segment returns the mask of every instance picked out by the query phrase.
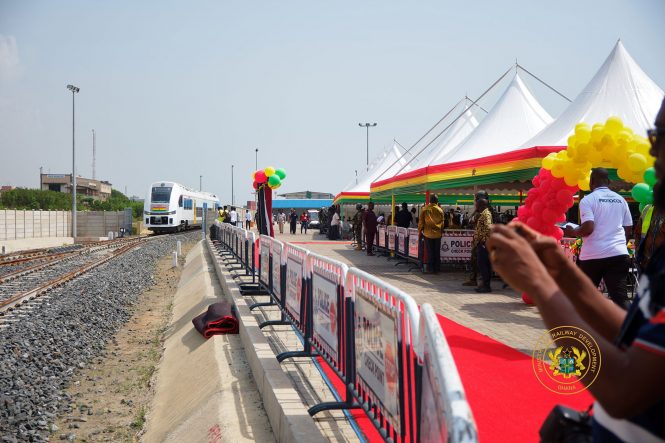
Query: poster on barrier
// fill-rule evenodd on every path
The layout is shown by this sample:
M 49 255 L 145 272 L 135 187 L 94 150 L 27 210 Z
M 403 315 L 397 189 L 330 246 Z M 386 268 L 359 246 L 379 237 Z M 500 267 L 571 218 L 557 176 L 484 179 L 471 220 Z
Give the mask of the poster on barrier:
M 281 257 L 282 249 L 273 242 L 272 260 L 272 289 L 273 293 L 277 298 L 281 298 Z
M 470 261 L 471 257 L 473 241 L 473 231 L 459 231 L 455 232 L 444 232 L 441 241 L 440 258 L 442 262 L 461 262 Z
M 419 240 L 419 234 L 417 229 L 413 228 L 408 228 L 408 256 L 417 259 L 419 258 L 418 252 Z
M 398 227 L 396 231 L 397 231 L 397 247 L 396 249 L 399 254 L 403 255 L 407 255 L 406 247 L 406 243 L 407 233 L 408 232 L 407 228 Z
M 244 237 L 239 234 L 238 236 L 239 246 L 239 256 L 242 264 L 246 266 L 245 259 L 244 251 L 245 249 L 245 241 Z
M 318 344 L 329 356 L 336 364 L 338 361 L 338 344 L 337 329 L 338 307 L 337 286 L 336 282 L 329 279 L 314 270 L 312 275 L 313 305 L 313 338 Z
M 438 411 L 438 413 L 425 413 L 421 414 L 419 426 L 421 443 L 431 443 L 447 441 L 448 437 L 448 429 L 444 413 L 447 409 L 441 398 L 440 398 L 442 390 L 432 372 L 431 356 L 425 352 L 423 371 L 422 369 L 421 411 Z
M 287 271 L 286 294 L 286 308 L 290 315 L 296 320 L 300 320 L 301 303 L 302 293 L 303 262 L 291 256 L 289 256 L 287 260 Z
M 379 226 L 378 229 L 378 241 L 377 243 L 378 247 L 385 248 L 386 246 L 385 241 L 385 237 L 386 231 L 385 226 Z
M 264 242 L 260 242 L 260 281 L 267 286 L 269 285 L 269 269 L 270 264 L 269 260 L 270 254 L 270 245 Z
M 374 401 L 380 405 L 399 435 L 400 429 L 398 352 L 398 320 L 395 312 L 376 300 L 372 295 L 362 288 L 355 287 L 355 312 L 354 317 L 356 364 L 357 376 L 362 387 L 371 392 Z
M 388 242 L 388 249 L 391 251 L 395 251 L 396 230 L 396 226 L 392 225 L 391 226 L 387 226 Z

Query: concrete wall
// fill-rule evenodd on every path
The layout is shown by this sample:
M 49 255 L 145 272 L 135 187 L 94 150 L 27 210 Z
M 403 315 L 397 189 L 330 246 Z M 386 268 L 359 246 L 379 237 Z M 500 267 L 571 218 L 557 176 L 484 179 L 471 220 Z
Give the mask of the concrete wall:
M 53 237 L 71 237 L 71 213 L 66 211 L 16 210 L 0 210 L 0 240 L 10 240 Z M 123 211 L 112 212 L 108 211 L 86 211 L 77 213 L 77 237 L 102 237 L 107 235 L 109 231 L 119 232 L 121 227 L 131 230 L 131 212 Z
M 0 210 L 0 240 L 10 240 L 32 238 L 57 237 L 66 237 L 71 236 L 70 212 L 66 211 L 46 211 L 24 210 Z

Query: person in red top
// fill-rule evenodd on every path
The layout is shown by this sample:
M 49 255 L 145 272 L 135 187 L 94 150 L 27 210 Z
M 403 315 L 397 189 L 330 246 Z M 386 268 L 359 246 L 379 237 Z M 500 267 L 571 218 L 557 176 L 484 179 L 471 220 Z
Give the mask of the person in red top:
M 363 218 L 363 222 L 365 230 L 366 251 L 368 256 L 374 256 L 373 249 L 374 241 L 376 236 L 377 228 L 377 217 L 373 210 L 374 208 L 374 203 L 370 202 L 368 205 L 368 209 L 364 212 Z
M 309 217 L 306 211 L 303 211 L 300 218 L 301 228 L 301 235 L 303 232 L 303 228 L 306 235 L 309 221 Z

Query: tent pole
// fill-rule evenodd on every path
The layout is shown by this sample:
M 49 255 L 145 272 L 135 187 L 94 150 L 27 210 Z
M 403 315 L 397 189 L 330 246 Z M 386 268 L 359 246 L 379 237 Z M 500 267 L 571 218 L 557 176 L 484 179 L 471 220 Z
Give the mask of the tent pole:
M 426 191 L 425 196 L 425 204 L 429 204 L 430 200 L 430 191 L 428 191 L 430 190 Z
M 519 192 L 519 205 L 521 206 L 523 203 L 523 192 L 521 189 Z

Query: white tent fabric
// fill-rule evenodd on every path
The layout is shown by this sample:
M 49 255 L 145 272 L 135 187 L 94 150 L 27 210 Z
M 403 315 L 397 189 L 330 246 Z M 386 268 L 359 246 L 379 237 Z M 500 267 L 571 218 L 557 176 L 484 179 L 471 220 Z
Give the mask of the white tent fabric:
M 518 149 L 524 142 L 532 137 L 552 122 L 552 118 L 531 93 L 523 82 L 518 73 L 514 74 L 512 81 L 489 113 L 469 136 L 446 155 L 438 157 L 436 162 L 431 164 L 441 164 L 474 159 L 508 152 Z
M 407 165 L 413 156 L 409 153 L 405 154 L 405 150 L 395 141 L 392 146 L 382 153 L 377 160 L 375 160 L 369 170 L 364 172 L 358 179 L 357 185 L 355 179 L 348 185 L 344 188 L 342 192 L 370 192 L 370 187 L 371 183 L 381 178 L 386 178 L 391 177 L 401 169 L 403 173 L 412 169 Z
M 568 136 L 572 134 L 577 123 L 585 122 L 591 125 L 605 122 L 607 118 L 614 115 L 620 117 L 626 126 L 643 135 L 647 128 L 651 127 L 663 99 L 663 91 L 640 67 L 626 50 L 619 40 L 612 51 L 598 71 L 578 96 L 553 123 L 525 143 L 522 147 L 545 146 L 566 146 Z

